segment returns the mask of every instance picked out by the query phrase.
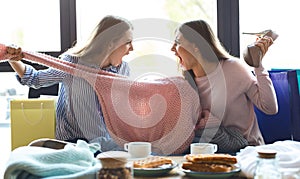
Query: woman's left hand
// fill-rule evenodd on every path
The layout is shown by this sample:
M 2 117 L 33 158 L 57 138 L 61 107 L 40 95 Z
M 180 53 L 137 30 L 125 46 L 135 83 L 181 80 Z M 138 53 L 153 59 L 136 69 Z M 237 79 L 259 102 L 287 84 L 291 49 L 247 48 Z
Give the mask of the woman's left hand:
M 256 42 L 254 44 L 261 49 L 262 53 L 262 56 L 264 56 L 268 50 L 268 49 L 273 43 L 273 39 L 271 37 L 265 36 L 264 37 L 258 38 Z
M 203 110 L 200 115 L 194 130 L 197 130 L 201 128 L 204 128 L 209 118 L 210 112 L 209 110 Z

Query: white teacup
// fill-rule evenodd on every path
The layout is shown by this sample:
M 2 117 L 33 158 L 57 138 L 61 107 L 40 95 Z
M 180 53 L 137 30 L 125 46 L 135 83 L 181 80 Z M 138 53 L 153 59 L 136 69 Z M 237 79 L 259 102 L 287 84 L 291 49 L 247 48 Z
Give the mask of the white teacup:
M 149 142 L 129 142 L 124 144 L 124 150 L 129 152 L 128 153 L 131 155 L 132 158 L 143 158 L 148 157 L 151 153 L 151 143 Z
M 193 154 L 213 154 L 217 151 L 217 147 L 218 148 L 216 144 L 208 143 L 194 143 L 190 144 L 190 153 Z

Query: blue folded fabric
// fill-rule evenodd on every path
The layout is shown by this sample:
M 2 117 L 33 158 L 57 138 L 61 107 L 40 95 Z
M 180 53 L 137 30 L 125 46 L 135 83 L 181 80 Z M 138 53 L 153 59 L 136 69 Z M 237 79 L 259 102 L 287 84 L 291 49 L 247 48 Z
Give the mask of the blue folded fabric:
M 27 146 L 20 147 L 12 151 L 9 159 L 6 165 L 4 176 L 4 179 L 16 179 L 14 178 L 23 179 L 30 179 L 43 178 L 52 179 L 57 178 L 61 179 L 78 178 L 96 178 L 96 173 L 100 168 L 101 164 L 99 162 L 94 156 L 94 151 L 101 148 L 96 144 L 89 144 L 84 141 L 79 140 L 76 145 L 67 144 L 64 149 L 59 150 L 41 147 Z

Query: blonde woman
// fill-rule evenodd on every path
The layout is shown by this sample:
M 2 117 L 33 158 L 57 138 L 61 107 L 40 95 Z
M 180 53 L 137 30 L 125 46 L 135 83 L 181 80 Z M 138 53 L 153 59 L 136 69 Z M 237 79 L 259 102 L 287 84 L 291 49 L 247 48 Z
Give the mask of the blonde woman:
M 48 86 L 59 83 L 61 84 L 59 94 L 56 113 L 56 139 L 75 143 L 78 139 L 82 139 L 90 143 L 100 143 L 102 151 L 113 150 L 118 146 L 112 141 L 106 128 L 98 98 L 92 86 L 85 80 L 56 69 L 50 68 L 43 70 L 36 70 L 31 66 L 14 59 L 8 62 L 17 73 L 17 78 L 20 83 L 35 88 L 39 88 Z M 130 22 L 120 17 L 112 16 L 105 16 L 98 24 L 91 35 L 88 41 L 82 45 L 78 44 L 61 55 L 61 59 L 77 64 L 78 63 L 97 69 L 101 69 L 110 72 L 122 75 L 129 76 L 130 70 L 128 64 L 121 59 L 133 50 L 132 41 L 132 32 L 133 28 Z

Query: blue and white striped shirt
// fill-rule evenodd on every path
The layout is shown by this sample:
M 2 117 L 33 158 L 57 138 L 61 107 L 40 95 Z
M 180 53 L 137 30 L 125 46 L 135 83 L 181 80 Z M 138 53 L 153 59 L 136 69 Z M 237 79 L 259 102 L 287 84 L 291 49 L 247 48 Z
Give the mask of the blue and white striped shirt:
M 102 151 L 113 150 L 118 150 L 118 146 L 113 141 L 109 135 L 103 117 L 102 111 L 96 94 L 93 88 L 86 80 L 53 68 L 49 68 L 44 70 L 35 70 L 31 65 L 26 65 L 26 70 L 23 77 L 18 79 L 21 84 L 34 88 L 46 87 L 55 84 L 60 83 L 59 97 L 57 102 L 56 117 L 56 138 L 60 140 L 71 140 L 81 138 L 87 139 L 90 143 L 95 142 L 100 143 Z M 130 70 L 128 65 L 129 64 L 123 61 L 121 65 L 117 67 L 112 66 L 103 70 L 105 70 L 127 76 L 129 76 Z M 64 55 L 61 59 L 74 63 L 78 63 L 78 58 L 68 55 Z

